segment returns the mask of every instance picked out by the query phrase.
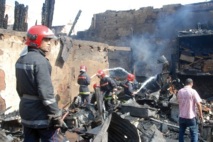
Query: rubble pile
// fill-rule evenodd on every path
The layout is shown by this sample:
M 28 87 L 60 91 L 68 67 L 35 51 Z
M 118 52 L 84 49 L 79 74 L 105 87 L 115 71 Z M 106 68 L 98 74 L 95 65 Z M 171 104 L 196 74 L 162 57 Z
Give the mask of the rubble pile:
M 136 142 L 142 141 L 145 142 L 153 142 L 158 141 L 167 142 L 177 142 L 178 140 L 179 127 L 178 122 L 178 111 L 174 111 L 175 107 L 173 105 L 178 106 L 177 103 L 171 102 L 168 107 L 167 107 L 162 110 L 158 108 L 152 107 L 146 104 L 142 105 L 138 104 L 135 100 L 129 100 L 118 107 L 114 112 L 110 113 L 106 112 L 107 116 L 105 120 L 99 120 L 90 109 L 88 109 L 91 105 L 84 108 L 79 108 L 77 112 L 70 113 L 70 116 L 72 116 L 73 121 L 72 125 L 69 124 L 69 128 L 74 132 L 76 132 L 82 136 L 82 139 L 89 141 L 90 140 L 94 141 L 98 139 L 98 141 L 105 140 L 110 142 L 119 141 L 128 141 L 128 140 Z M 209 142 L 212 140 L 212 121 L 212 105 L 204 100 L 203 106 L 203 110 L 205 122 L 203 125 L 199 124 L 199 129 L 200 133 L 199 136 L 199 140 Z M 190 140 L 190 134 L 188 129 L 185 136 L 185 141 Z M 93 117 L 93 121 L 88 115 L 89 111 Z M 83 122 L 82 116 L 87 117 Z M 168 115 L 168 111 L 163 111 L 167 109 L 171 112 Z M 77 125 L 73 125 L 75 122 Z M 87 119 L 90 118 L 90 120 Z
M 144 87 L 147 89 L 139 92 L 140 97 L 123 101 L 115 99 L 116 104 L 113 111 L 108 111 L 104 110 L 102 115 L 99 110 L 101 106 L 96 104 L 89 104 L 82 106 L 76 105 L 76 100 L 67 108 L 69 109 L 64 109 L 64 113 L 69 112 L 64 121 L 65 121 L 68 127 L 67 129 L 61 129 L 65 136 L 67 132 L 71 133 L 75 133 L 79 136 L 76 141 L 82 142 L 83 141 L 89 141 L 98 142 L 102 141 L 115 142 L 119 141 L 144 142 L 154 142 L 158 141 L 163 142 L 177 142 L 178 140 L 179 129 L 178 120 L 178 105 L 177 101 L 176 96 L 170 88 L 174 86 L 177 81 L 171 81 L 174 83 L 167 85 L 167 91 L 160 89 L 155 90 L 155 92 L 151 91 L 148 86 Z M 20 117 L 18 111 L 7 114 L 1 113 L 1 129 L 0 133 L 2 141 L 9 141 L 18 142 L 23 140 L 22 127 L 20 121 Z M 202 142 L 211 142 L 213 137 L 212 134 L 213 120 L 213 116 L 212 112 L 213 108 L 213 103 L 208 100 L 203 100 L 202 104 L 203 106 L 204 123 L 199 123 L 199 140 Z M 190 134 L 188 128 L 184 136 L 186 141 L 190 140 Z M 159 94 L 158 99 L 151 97 L 146 97 L 155 94 Z M 141 97 L 143 93 L 146 93 L 145 97 Z M 151 84 L 149 83 L 146 84 L 149 85 Z M 153 79 L 151 82 L 153 83 Z
M 0 113 L 1 114 L 0 117 L 1 122 L 0 125 L 1 126 L 0 131 L 0 141 L 5 142 L 21 142 L 23 139 L 23 134 L 22 130 L 21 119 L 18 111 L 14 111 L 14 112 L 8 114 Z M 10 109 L 11 108 L 7 108 L 6 110 Z

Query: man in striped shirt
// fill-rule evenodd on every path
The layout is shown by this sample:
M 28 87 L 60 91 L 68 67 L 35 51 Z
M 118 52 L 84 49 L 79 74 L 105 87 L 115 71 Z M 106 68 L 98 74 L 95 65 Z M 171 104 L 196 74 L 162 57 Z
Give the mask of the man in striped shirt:
M 177 95 L 179 106 L 179 127 L 180 125 L 179 134 L 179 142 L 184 142 L 184 134 L 187 127 L 189 127 L 191 138 L 191 142 L 198 142 L 198 128 L 196 116 L 196 107 L 198 110 L 198 115 L 202 123 L 203 119 L 202 110 L 201 100 L 202 101 L 199 95 L 196 90 L 192 88 L 193 84 L 193 80 L 191 78 L 187 78 L 185 82 L 185 87 L 179 90 Z

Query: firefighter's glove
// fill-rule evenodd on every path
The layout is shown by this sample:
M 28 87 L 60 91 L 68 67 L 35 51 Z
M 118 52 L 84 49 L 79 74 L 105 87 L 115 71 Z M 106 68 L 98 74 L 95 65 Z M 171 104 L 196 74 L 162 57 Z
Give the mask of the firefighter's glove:
M 65 122 L 61 119 L 61 116 L 54 116 L 52 117 L 51 118 L 51 123 L 54 128 L 67 128 L 67 126 Z

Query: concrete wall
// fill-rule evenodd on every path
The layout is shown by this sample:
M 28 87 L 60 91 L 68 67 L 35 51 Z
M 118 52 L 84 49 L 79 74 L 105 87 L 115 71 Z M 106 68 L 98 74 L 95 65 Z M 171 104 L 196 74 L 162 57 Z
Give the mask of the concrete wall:
M 66 104 L 73 99 L 74 96 L 78 95 L 78 89 L 77 78 L 79 74 L 79 69 L 80 65 L 86 65 L 88 69 L 88 76 L 94 76 L 91 80 L 90 90 L 93 91 L 92 85 L 99 81 L 95 75 L 98 69 L 105 69 L 109 68 L 109 54 L 116 54 L 120 55 L 121 50 L 116 50 L 117 47 L 110 46 L 106 44 L 94 42 L 75 40 L 73 40 L 73 47 L 72 47 L 67 60 L 62 66 L 58 65 L 58 61 L 57 58 L 60 52 L 61 46 L 61 42 L 57 41 L 52 42 L 52 47 L 51 51 L 47 57 L 49 59 L 52 66 L 52 79 L 54 90 L 56 96 L 59 101 L 59 107 L 62 107 Z M 6 107 L 13 106 L 8 112 L 18 109 L 19 99 L 16 89 L 15 67 L 15 63 L 17 60 L 21 51 L 22 51 L 25 46 L 25 37 L 26 33 L 22 32 L 15 32 L 13 31 L 0 29 L 0 93 L 1 97 L 5 100 Z M 129 61 L 123 61 L 113 66 L 125 67 L 128 71 L 128 65 Z M 1 105 L 5 105 L 4 102 L 0 101 Z M 5 106 L 0 107 L 4 110 Z M 123 56 L 120 56 L 121 61 Z M 130 50 L 127 51 L 130 52 Z

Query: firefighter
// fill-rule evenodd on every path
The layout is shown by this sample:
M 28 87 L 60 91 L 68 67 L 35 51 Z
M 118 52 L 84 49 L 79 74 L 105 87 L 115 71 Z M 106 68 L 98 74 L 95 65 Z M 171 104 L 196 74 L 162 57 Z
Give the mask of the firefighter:
M 134 75 L 130 73 L 127 75 L 127 80 L 125 84 L 124 83 L 125 87 L 124 90 L 125 94 L 127 94 L 130 98 L 131 96 L 131 98 L 135 96 L 136 92 L 134 90 L 134 84 L 133 84 L 135 80 L 135 75 Z
M 54 34 L 47 26 L 37 25 L 30 28 L 27 33 L 26 46 L 27 44 L 27 51 L 25 54 L 21 54 L 15 65 L 16 77 L 16 89 L 18 94 L 20 98 L 19 111 L 21 117 L 21 121 L 23 125 L 24 137 L 24 142 L 46 141 L 50 142 L 57 141 L 58 128 L 63 126 L 64 123 L 61 117 L 62 113 L 57 104 L 56 100 L 54 96 L 54 91 L 51 79 L 51 66 L 48 59 L 46 58 L 46 54 L 50 52 L 51 48 L 51 39 L 56 38 Z
M 133 88 L 134 84 L 133 85 L 135 78 L 136 77 L 132 74 L 130 72 L 127 76 L 126 80 L 127 79 L 128 80 L 124 83 L 120 85 L 124 88 L 124 97 L 121 98 L 125 100 L 126 100 L 130 99 L 134 97 L 136 93 L 134 90 L 134 86 Z M 120 97 L 119 99 L 121 99 Z
M 96 74 L 97 76 L 100 80 L 100 89 L 103 95 L 104 99 L 104 103 L 107 111 L 112 111 L 114 107 L 113 96 L 113 94 L 114 96 L 117 90 L 117 85 L 115 81 L 111 78 L 106 76 L 106 75 L 103 70 L 98 70 L 97 74 Z
M 79 90 L 79 95 L 81 98 L 81 105 L 85 105 L 89 103 L 89 99 L 90 93 L 88 86 L 89 84 L 90 86 L 90 77 L 87 75 L 86 70 L 87 72 L 87 67 L 85 65 L 81 65 L 80 68 L 80 73 L 78 77 L 77 83 L 80 85 Z

